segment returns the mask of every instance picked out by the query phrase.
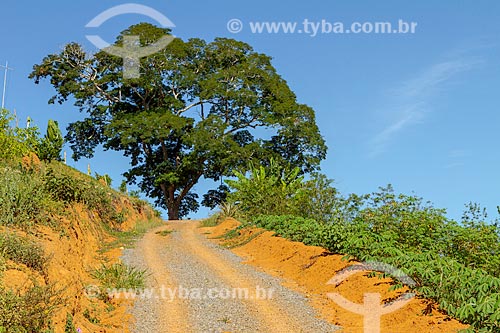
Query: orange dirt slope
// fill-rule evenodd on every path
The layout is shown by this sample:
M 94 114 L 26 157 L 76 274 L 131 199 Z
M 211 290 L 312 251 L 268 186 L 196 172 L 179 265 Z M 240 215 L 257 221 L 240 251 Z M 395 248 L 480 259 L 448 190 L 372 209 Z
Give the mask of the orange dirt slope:
M 252 228 L 246 228 L 240 231 L 238 236 L 230 240 L 224 240 L 221 236 L 240 224 L 234 219 L 227 219 L 216 227 L 200 229 L 202 233 L 224 245 L 232 247 L 232 251 L 245 259 L 245 263 L 256 266 L 273 275 L 283 278 L 286 286 L 301 292 L 309 298 L 311 303 L 326 320 L 343 327 L 342 332 L 363 332 L 363 317 L 343 309 L 327 296 L 327 293 L 338 293 L 353 303 L 363 304 L 364 293 L 379 293 L 384 302 L 393 299 L 408 290 L 388 291 L 392 280 L 375 277 L 368 277 L 368 272 L 359 272 L 349 277 L 337 286 L 326 283 L 340 271 L 356 262 L 342 260 L 342 256 L 329 254 L 325 249 L 319 247 L 307 246 L 302 243 L 290 241 L 280 237 L 273 236 L 273 232 Z M 394 312 L 381 316 L 381 332 L 388 333 L 396 333 L 455 332 L 468 327 L 440 312 L 425 299 L 414 298 L 402 308 Z M 432 314 L 428 315 L 422 314 L 427 310 L 432 310 Z
M 68 312 L 73 318 L 73 325 L 83 333 L 110 332 L 128 332 L 127 328 L 132 318 L 126 313 L 127 305 L 126 301 L 120 301 L 112 299 L 90 298 L 86 296 L 85 288 L 90 285 L 99 285 L 99 282 L 92 278 L 90 272 L 105 262 L 112 263 L 117 261 L 120 254 L 120 249 L 114 249 L 108 253 L 100 253 L 102 246 L 108 242 L 113 241 L 113 237 L 105 231 L 98 215 L 81 204 L 74 204 L 66 210 L 65 216 L 59 216 L 59 226 L 57 231 L 45 226 L 38 227 L 31 236 L 19 230 L 15 233 L 31 238 L 41 245 L 49 259 L 47 271 L 44 275 L 30 269 L 26 266 L 9 261 L 1 281 L 6 288 L 22 291 L 31 286 L 34 279 L 40 286 L 54 284 L 56 289 L 62 292 L 59 296 L 65 299 L 64 305 L 58 307 L 51 318 L 51 322 L 55 333 L 64 333 Z M 127 219 L 119 227 L 127 230 L 133 228 L 136 222 L 148 220 L 154 213 L 147 207 L 136 208 L 126 197 L 121 197 L 119 202 L 115 202 L 115 209 L 119 212 L 123 210 L 127 212 Z

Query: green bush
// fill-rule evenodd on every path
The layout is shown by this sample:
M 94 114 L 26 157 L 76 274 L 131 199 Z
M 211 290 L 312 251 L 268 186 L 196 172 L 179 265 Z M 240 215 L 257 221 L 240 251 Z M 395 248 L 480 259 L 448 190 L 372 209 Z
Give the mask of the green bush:
M 10 332 L 23 333 L 42 332 L 48 328 L 49 321 L 53 311 L 63 304 L 65 300 L 61 295 L 61 290 L 57 289 L 52 285 L 46 286 L 40 286 L 35 284 L 33 287 L 24 292 L 8 290 L 0 286 L 0 332 Z
M 45 190 L 49 194 L 52 199 L 68 204 L 77 202 L 85 205 L 90 209 L 96 210 L 100 217 L 105 221 L 117 223 L 122 223 L 126 217 L 125 213 L 117 213 L 113 206 L 113 200 L 118 200 L 118 195 L 112 191 L 109 187 L 103 185 L 91 177 L 79 174 L 76 171 L 71 173 L 71 169 L 51 164 L 43 178 Z
M 44 253 L 43 249 L 40 245 L 29 239 L 17 235 L 13 233 L 0 233 L 0 253 L 5 259 L 9 259 L 15 262 L 23 264 L 38 271 L 42 272 L 44 271 L 48 260 Z
M 20 158 L 31 152 L 36 152 L 40 143 L 38 138 L 39 134 L 37 127 L 31 126 L 25 129 L 17 127 L 11 127 L 11 123 L 16 119 L 10 112 L 5 109 L 0 109 L 0 159 L 10 160 L 14 158 Z
M 46 190 L 51 195 L 53 199 L 69 204 L 69 203 L 78 202 L 86 204 L 91 204 L 95 199 L 90 192 L 91 188 L 91 184 L 87 181 L 82 180 L 70 175 L 54 171 L 56 170 L 49 168 L 44 176 Z
M 232 203 L 226 202 L 222 202 L 219 206 L 221 218 L 237 218 L 241 215 L 238 205 Z
M 319 173 L 315 173 L 311 175 L 310 179 L 302 183 L 291 204 L 291 213 L 297 216 L 301 216 L 305 218 L 312 218 L 322 223 L 343 223 L 346 221 L 352 221 L 358 213 L 360 208 L 363 204 L 367 196 L 359 196 L 352 194 L 345 199 L 336 188 L 332 186 L 333 180 L 329 179 L 324 175 Z

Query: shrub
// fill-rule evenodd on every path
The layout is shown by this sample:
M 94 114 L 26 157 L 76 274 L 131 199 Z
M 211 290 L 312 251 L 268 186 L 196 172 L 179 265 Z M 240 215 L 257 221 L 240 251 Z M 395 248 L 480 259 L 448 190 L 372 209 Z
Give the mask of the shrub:
M 207 218 L 202 220 L 200 224 L 201 227 L 213 227 L 219 224 L 222 220 L 220 212 L 218 212 L 214 214 Z
M 19 236 L 13 233 L 0 233 L 0 252 L 4 258 L 23 264 L 33 269 L 43 272 L 45 269 L 48 259 L 45 255 L 41 246 L 34 242 L 24 237 Z
M 0 159 L 10 160 L 14 158 L 20 158 L 30 153 L 36 151 L 39 144 L 38 134 L 39 136 L 38 128 L 33 126 L 25 129 L 17 127 L 11 127 L 11 122 L 16 119 L 10 112 L 5 109 L 0 109 Z
M 8 290 L 0 286 L 0 332 L 12 332 L 21 333 L 42 332 L 48 328 L 49 321 L 53 311 L 63 304 L 65 300 L 61 295 L 61 290 L 57 289 L 52 285 L 46 286 L 35 285 L 26 291 L 22 292 L 18 290 Z
M 89 204 L 94 200 L 89 192 L 90 188 L 89 182 L 84 181 L 73 176 L 62 173 L 56 173 L 53 168 L 48 170 L 44 177 L 46 190 L 51 195 L 53 199 L 67 203 L 80 202 L 85 204 Z
M 121 223 L 126 215 L 120 213 L 116 213 L 112 203 L 117 196 L 110 188 L 101 184 L 91 177 L 86 176 L 71 172 L 70 169 L 62 168 L 56 168 L 52 165 L 47 171 L 43 178 L 45 182 L 45 189 L 54 200 L 60 201 L 66 204 L 70 204 L 76 202 L 84 204 L 90 209 L 95 209 L 104 221 Z
M 333 180 L 329 179 L 324 175 L 319 173 L 314 173 L 309 180 L 302 183 L 298 192 L 293 198 L 291 213 L 294 215 L 301 216 L 305 218 L 312 218 L 322 223 L 343 223 L 347 221 L 352 221 L 359 212 L 360 207 L 364 202 L 367 196 L 361 196 L 351 195 L 345 199 L 336 188 L 332 186 Z
M 233 203 L 223 202 L 223 203 L 219 205 L 220 210 L 220 214 L 222 218 L 227 218 L 231 217 L 232 218 L 237 218 L 240 214 L 240 212 L 238 206 Z

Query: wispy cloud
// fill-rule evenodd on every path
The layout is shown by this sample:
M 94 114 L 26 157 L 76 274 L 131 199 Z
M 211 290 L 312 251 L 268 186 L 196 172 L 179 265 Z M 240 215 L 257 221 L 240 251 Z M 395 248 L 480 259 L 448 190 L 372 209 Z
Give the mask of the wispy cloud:
M 388 145 L 400 132 L 413 125 L 423 122 L 425 116 L 428 112 L 432 111 L 431 104 L 432 99 L 441 91 L 445 89 L 455 76 L 471 69 L 481 61 L 476 58 L 458 58 L 437 63 L 429 67 L 414 78 L 402 83 L 398 88 L 392 90 L 390 99 L 387 108 L 392 115 L 390 123 L 373 138 L 370 143 L 370 151 L 369 156 L 374 157 L 386 151 Z
M 464 163 L 462 162 L 451 162 L 453 163 L 449 163 L 443 166 L 444 169 L 452 169 L 460 167 L 464 165 Z
M 463 166 L 465 165 L 464 160 L 468 156 L 468 152 L 466 150 L 462 149 L 454 149 L 450 151 L 449 151 L 447 156 L 447 160 L 448 162 L 442 167 L 445 169 L 451 169 Z
M 458 159 L 466 157 L 468 154 L 468 152 L 466 150 L 462 149 L 453 149 L 448 153 L 448 157 L 451 159 Z

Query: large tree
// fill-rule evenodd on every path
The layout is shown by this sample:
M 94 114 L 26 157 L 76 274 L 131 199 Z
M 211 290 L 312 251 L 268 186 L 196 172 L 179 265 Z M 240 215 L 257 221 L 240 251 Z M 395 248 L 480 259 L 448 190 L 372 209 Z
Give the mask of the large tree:
M 70 99 L 87 117 L 68 125 L 66 139 L 74 151 L 73 158 L 92 157 L 97 146 L 122 152 L 130 159 L 131 167 L 125 174 L 129 184 L 136 184 L 160 206 L 167 209 L 169 219 L 177 219 L 198 208 L 197 195 L 192 188 L 202 177 L 216 181 L 231 174 L 235 168 L 243 168 L 251 161 L 268 161 L 272 158 L 300 167 L 303 172 L 309 172 L 318 168 L 319 162 L 325 158 L 326 147 L 316 124 L 314 111 L 308 106 L 297 102 L 294 94 L 272 65 L 270 57 L 256 52 L 247 43 L 220 37 L 209 43 L 199 39 L 182 40 L 176 37 L 171 43 L 160 51 L 140 60 L 140 78 L 130 78 L 123 75 L 123 59 L 104 51 L 89 55 L 80 45 L 73 43 L 66 45 L 60 53 L 48 55 L 41 63 L 35 66 L 30 76 L 37 83 L 47 77 L 57 92 L 48 103 L 62 103 Z M 133 36 L 139 36 L 140 46 L 147 46 L 170 34 L 170 30 L 142 23 L 122 31 L 114 46 L 120 47 Z

